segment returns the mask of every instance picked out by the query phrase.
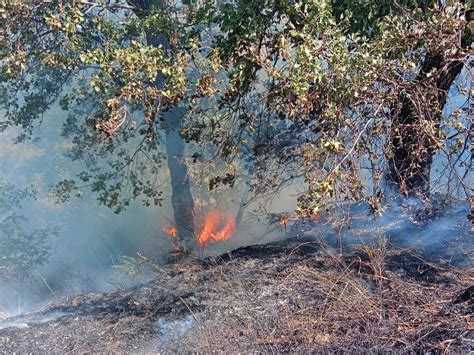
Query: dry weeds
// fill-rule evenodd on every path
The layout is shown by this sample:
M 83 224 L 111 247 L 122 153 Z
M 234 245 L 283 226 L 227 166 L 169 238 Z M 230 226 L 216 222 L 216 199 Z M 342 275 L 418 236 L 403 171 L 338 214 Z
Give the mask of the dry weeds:
M 196 261 L 160 270 L 156 281 L 135 290 L 123 291 L 107 295 L 85 295 L 76 297 L 74 302 L 53 307 L 69 314 L 59 320 L 32 325 L 26 329 L 5 329 L 0 331 L 0 345 L 4 351 L 29 352 L 33 351 L 54 352 L 77 351 L 206 352 L 244 353 L 253 352 L 278 353 L 295 352 L 348 351 L 354 352 L 381 351 L 409 352 L 414 351 L 459 352 L 474 350 L 473 299 L 453 304 L 453 299 L 468 287 L 474 284 L 474 268 L 456 269 L 425 260 L 410 250 L 393 250 L 383 243 L 373 249 L 364 246 L 354 253 L 339 255 L 311 243 L 287 247 L 280 245 L 269 245 L 243 248 L 230 255 L 203 262 Z
M 274 259 L 233 260 L 213 269 L 208 293 L 217 297 L 208 301 L 207 312 L 202 315 L 200 328 L 185 336 L 186 348 L 196 350 L 212 349 L 227 352 L 305 352 L 338 350 L 355 351 L 457 351 L 473 349 L 474 327 L 471 308 L 453 305 L 451 301 L 459 291 L 473 282 L 474 269 L 457 270 L 427 262 L 417 255 L 407 250 L 386 250 L 386 243 L 373 247 L 363 246 L 360 253 L 341 257 L 333 257 L 321 251 L 305 258 L 298 257 Z M 200 336 L 202 328 L 207 333 Z

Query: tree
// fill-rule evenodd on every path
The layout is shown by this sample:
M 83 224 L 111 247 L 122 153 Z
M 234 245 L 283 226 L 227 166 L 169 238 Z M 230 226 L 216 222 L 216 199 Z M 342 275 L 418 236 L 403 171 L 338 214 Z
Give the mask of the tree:
M 225 6 L 214 20 L 219 24 L 220 32 L 215 39 L 215 49 L 222 66 L 229 69 L 226 88 L 215 95 L 216 109 L 234 114 L 223 115 L 235 126 L 220 138 L 221 145 L 242 146 L 242 126 L 247 132 L 256 132 L 244 140 L 246 145 L 253 140 L 253 151 L 259 162 L 258 175 L 267 177 L 267 188 L 275 189 L 279 184 L 303 175 L 308 190 L 300 199 L 300 211 L 306 214 L 320 211 L 333 199 L 353 200 L 365 199 L 367 186 L 363 176 L 370 175 L 373 194 L 368 201 L 376 208 L 382 192 L 382 182 L 396 185 L 405 195 L 430 195 L 430 172 L 434 154 L 440 150 L 453 157 L 450 164 L 462 162 L 468 175 L 471 158 L 465 151 L 469 145 L 469 132 L 473 128 L 468 116 L 472 109 L 472 57 L 471 52 L 473 17 L 471 5 L 458 1 L 444 3 L 432 1 L 295 1 L 242 1 L 235 6 Z M 464 67 L 467 73 L 467 85 L 460 82 L 457 89 L 468 98 L 463 106 L 453 109 L 447 118 L 442 116 L 450 89 Z M 459 184 L 467 198 L 473 194 L 465 176 L 459 176 Z M 245 97 L 253 97 L 259 104 L 259 110 L 248 110 Z M 215 130 L 208 132 L 215 138 Z M 451 171 L 459 167 L 450 166 Z
M 76 1 L 68 2 L 43 1 L 33 2 L 11 1 L 4 4 L 1 14 L 6 24 L 2 39 L 3 106 L 6 120 L 2 122 L 2 129 L 16 125 L 25 130 L 16 140 L 21 142 L 32 135 L 36 123 L 53 103 L 59 101 L 63 109 L 71 114 L 62 131 L 67 138 L 72 137 L 75 147 L 70 153 L 72 158 L 86 160 L 90 171 L 85 171 L 77 177 L 99 194 L 99 201 L 119 212 L 129 204 L 131 198 L 143 197 L 144 204 L 161 204 L 161 191 L 157 188 L 156 179 L 164 160 L 159 150 L 159 140 L 164 136 L 168 167 L 171 176 L 173 208 L 180 237 L 188 243 L 193 233 L 193 202 L 187 169 L 184 163 L 184 143 L 179 134 L 182 110 L 178 104 L 185 88 L 184 68 L 187 64 L 181 48 L 169 44 L 168 38 L 172 37 L 181 23 L 172 19 L 174 9 L 160 1 L 137 1 L 125 3 Z M 58 198 L 62 200 L 68 199 L 71 191 L 81 192 L 75 180 L 66 180 L 57 185 Z M 144 119 L 137 125 L 135 121 L 141 114 Z M 104 173 L 103 166 L 109 164 L 110 169 Z M 85 121 L 77 120 L 79 115 L 85 116 Z
M 164 139 L 168 167 L 172 180 L 174 213 L 181 237 L 188 241 L 193 237 L 193 203 L 187 167 L 182 158 L 185 147 L 183 139 L 199 144 L 193 159 L 219 159 L 221 170 L 209 171 L 209 188 L 219 184 L 232 185 L 242 170 L 252 173 L 255 193 L 272 192 L 289 183 L 304 180 L 308 191 L 299 198 L 299 211 L 303 214 L 313 214 L 340 200 L 367 200 L 367 175 L 373 190 L 369 202 L 376 208 L 383 189 L 382 181 L 394 182 L 405 194 L 429 193 L 429 174 L 434 153 L 441 149 L 468 165 L 464 154 L 470 138 L 463 106 L 445 118 L 441 115 L 449 90 L 463 68 L 471 73 L 472 8 L 462 1 L 440 3 L 433 1 L 334 1 L 240 0 L 233 4 L 217 5 L 214 1 L 190 2 L 182 6 L 157 0 L 101 1 L 57 1 L 45 0 L 30 2 L 11 0 L 2 7 L 2 103 L 5 114 L 1 129 L 14 125 L 24 128 L 18 140 L 27 139 L 50 105 L 58 100 L 69 115 L 63 133 L 75 142 L 71 157 L 88 161 L 89 169 L 77 177 L 99 195 L 100 202 L 119 211 L 127 206 L 132 198 L 143 198 L 145 204 L 161 202 L 161 193 L 156 182 L 164 161 L 159 142 Z M 79 190 L 76 180 L 64 180 L 57 187 L 58 197 L 66 199 L 71 191 Z M 459 183 L 468 197 L 473 191 L 461 176 Z M 212 157 L 200 153 L 211 146 Z M 471 97 L 473 91 L 459 85 Z

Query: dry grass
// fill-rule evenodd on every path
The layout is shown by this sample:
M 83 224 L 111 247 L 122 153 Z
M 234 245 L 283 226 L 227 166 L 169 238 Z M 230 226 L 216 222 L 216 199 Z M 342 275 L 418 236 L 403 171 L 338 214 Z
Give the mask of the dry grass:
M 208 302 L 208 312 L 202 315 L 199 328 L 185 336 L 186 348 L 190 350 L 237 352 L 304 352 L 337 350 L 356 351 L 380 351 L 384 350 L 407 351 L 458 351 L 472 349 L 474 332 L 471 314 L 461 307 L 454 307 L 451 302 L 457 291 L 472 283 L 473 269 L 455 270 L 431 265 L 412 253 L 409 258 L 412 265 L 405 265 L 415 270 L 405 270 L 395 262 L 402 255 L 401 262 L 408 259 L 407 251 L 388 251 L 384 242 L 375 247 L 363 246 L 361 254 L 338 258 L 318 253 L 307 258 L 288 259 L 285 266 L 281 260 L 274 260 L 270 263 L 260 260 L 232 261 L 216 268 L 208 285 L 210 294 L 216 297 Z M 275 274 L 279 263 L 281 271 Z
M 279 244 L 250 247 L 235 251 L 231 255 L 202 262 L 195 261 L 157 270 L 157 280 L 139 288 L 110 294 L 91 294 L 78 296 L 75 302 L 57 305 L 46 311 L 45 316 L 56 310 L 70 314 L 58 320 L 33 324 L 25 329 L 10 328 L 0 331 L 0 347 L 7 352 L 135 352 L 162 352 L 177 353 L 196 352 L 255 353 L 302 353 L 336 351 L 359 352 L 376 351 L 413 352 L 468 352 L 474 349 L 473 301 L 456 304 L 451 301 L 468 287 L 474 284 L 474 268 L 456 269 L 426 261 L 418 255 L 408 250 L 392 250 L 383 241 L 374 247 L 362 246 L 355 253 L 340 255 L 312 243 L 289 247 Z

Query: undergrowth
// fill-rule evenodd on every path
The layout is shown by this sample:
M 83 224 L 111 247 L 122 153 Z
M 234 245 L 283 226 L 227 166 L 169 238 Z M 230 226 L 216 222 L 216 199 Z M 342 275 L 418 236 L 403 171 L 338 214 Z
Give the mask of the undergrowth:
M 185 336 L 186 350 L 238 352 L 268 352 L 361 351 L 460 351 L 471 349 L 473 345 L 474 325 L 471 312 L 462 306 L 455 306 L 451 302 L 456 293 L 474 282 L 474 269 L 458 270 L 428 262 L 409 250 L 390 250 L 382 238 L 380 244 L 373 246 L 359 246 L 359 252 L 346 255 L 331 256 L 327 253 L 320 252 L 308 257 L 280 259 L 272 259 L 268 261 L 236 259 L 216 268 L 206 282 L 208 295 L 213 299 L 208 301 L 208 311 L 201 316 L 199 329 Z

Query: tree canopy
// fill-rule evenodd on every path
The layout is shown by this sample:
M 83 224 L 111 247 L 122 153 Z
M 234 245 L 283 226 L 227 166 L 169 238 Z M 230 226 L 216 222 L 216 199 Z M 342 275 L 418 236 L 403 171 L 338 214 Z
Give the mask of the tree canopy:
M 74 142 L 70 157 L 87 161 L 90 168 L 71 180 L 64 180 L 56 186 L 57 197 L 64 201 L 72 191 L 79 195 L 86 186 L 97 192 L 101 203 L 120 211 L 134 198 L 141 198 L 145 204 L 161 202 L 161 191 L 156 177 L 163 173 L 166 151 L 163 142 L 165 132 L 176 131 L 188 144 L 187 152 L 168 169 L 180 169 L 197 161 L 212 166 L 207 180 L 210 190 L 217 185 L 233 185 L 236 179 L 249 179 L 255 194 L 272 192 L 289 183 L 299 181 L 306 185 L 306 192 L 299 199 L 298 211 L 303 215 L 318 213 L 334 203 L 349 200 L 368 200 L 376 210 L 386 186 L 392 184 L 406 194 L 427 194 L 440 186 L 430 186 L 430 174 L 434 154 L 444 154 L 448 168 L 439 181 L 456 186 L 440 190 L 448 194 L 456 191 L 469 198 L 473 193 L 467 176 L 471 168 L 472 133 L 472 66 L 473 12 L 471 3 L 463 1 L 424 1 L 239 0 L 235 2 L 205 1 L 176 3 L 156 0 L 36 1 L 7 0 L 1 7 L 1 100 L 3 115 L 0 130 L 15 126 L 23 128 L 17 142 L 30 138 L 52 104 L 59 103 L 67 115 L 62 133 Z M 466 100 L 456 107 L 453 101 L 445 111 L 449 97 L 458 94 Z M 179 107 L 179 118 L 165 119 L 166 114 Z M 181 190 L 190 188 L 185 184 L 179 185 Z

